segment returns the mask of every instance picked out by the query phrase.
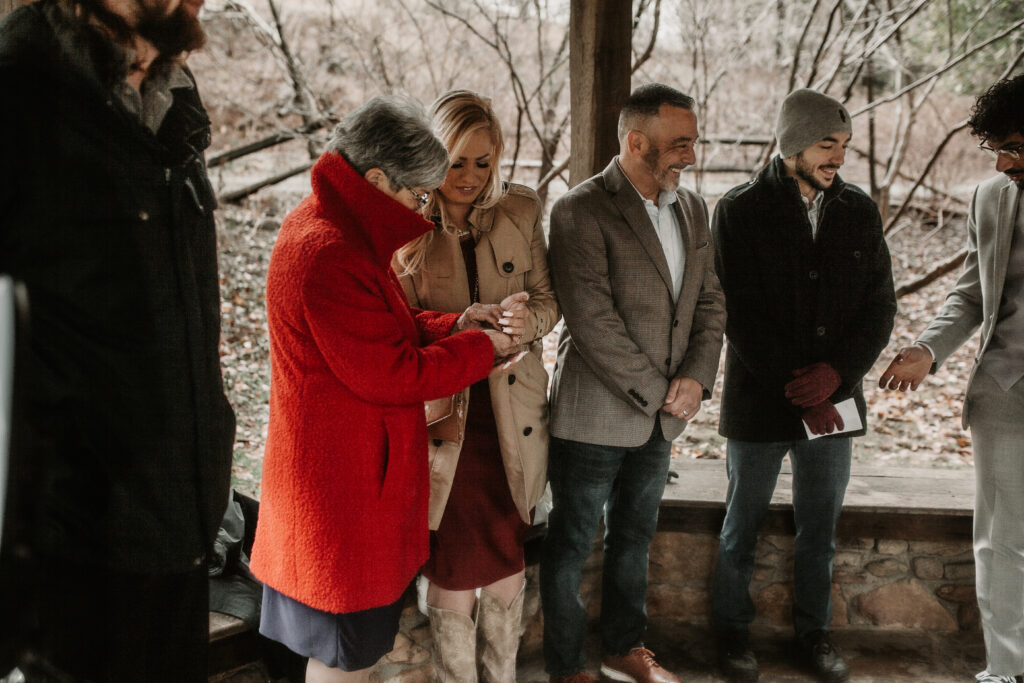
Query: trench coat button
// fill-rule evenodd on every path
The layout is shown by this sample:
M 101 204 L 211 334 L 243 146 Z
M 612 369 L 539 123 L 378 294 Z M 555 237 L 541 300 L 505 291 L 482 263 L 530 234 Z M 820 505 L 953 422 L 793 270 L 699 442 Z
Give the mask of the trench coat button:
M 823 326 L 819 326 L 816 330 L 816 334 L 820 337 L 825 336 L 826 332 L 826 328 Z
M 502 264 L 502 270 L 506 273 L 512 273 L 514 269 L 514 265 L 511 261 L 507 261 Z
M 816 270 L 811 270 L 809 273 L 809 278 L 813 281 L 818 279 L 819 275 L 818 271 Z
M 855 250 L 853 253 L 854 258 L 856 259 L 860 259 L 861 257 L 861 253 L 859 250 Z
M 673 328 L 678 327 L 679 321 L 678 319 L 674 319 L 672 324 Z
M 508 377 L 508 381 L 507 379 L 509 385 L 513 385 L 515 383 L 516 379 L 515 375 L 511 373 Z
M 138 219 L 144 222 L 149 220 L 149 216 L 148 212 L 144 210 L 140 210 L 138 213 Z
M 440 439 L 433 439 L 433 444 L 435 447 L 439 447 L 442 445 L 443 441 Z
M 524 436 L 528 436 L 533 432 L 532 427 L 528 426 L 523 429 L 523 434 Z

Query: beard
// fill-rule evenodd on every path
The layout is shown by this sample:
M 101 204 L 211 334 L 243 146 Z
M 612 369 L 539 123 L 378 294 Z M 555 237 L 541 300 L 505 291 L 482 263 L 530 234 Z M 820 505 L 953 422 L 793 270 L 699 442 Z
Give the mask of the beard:
M 801 153 L 796 156 L 795 174 L 806 182 L 817 191 L 826 191 L 832 184 L 832 182 L 824 183 L 814 175 L 815 168 L 806 162 Z M 826 164 L 818 167 L 818 168 L 838 170 L 839 166 Z
M 658 165 L 661 155 L 661 149 L 652 145 L 646 154 L 642 157 L 644 162 L 648 169 L 654 177 L 660 189 L 664 191 L 672 192 L 678 189 L 681 177 L 676 178 L 672 176 L 672 172 L 667 168 L 659 170 Z
M 206 36 L 199 20 L 185 9 L 184 4 L 180 4 L 170 15 L 163 15 L 163 7 L 157 7 L 147 4 L 142 6 L 142 15 L 136 27 L 136 32 L 154 45 L 162 57 L 167 58 L 175 57 L 183 52 L 189 52 L 200 48 L 205 44 Z

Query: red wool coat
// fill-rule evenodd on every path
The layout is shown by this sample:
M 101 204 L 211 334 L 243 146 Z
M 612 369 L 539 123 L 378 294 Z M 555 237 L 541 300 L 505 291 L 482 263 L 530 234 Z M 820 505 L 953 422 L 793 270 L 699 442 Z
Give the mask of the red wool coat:
M 334 152 L 321 156 L 312 173 L 313 192 L 284 221 L 270 261 L 266 294 L 272 370 L 269 430 L 263 464 L 261 507 L 251 562 L 255 576 L 275 589 L 314 608 L 334 613 L 358 611 L 391 603 L 398 599 L 428 556 L 427 514 L 429 483 L 423 401 L 451 394 L 489 374 L 493 347 L 481 331 L 447 336 L 458 315 L 411 310 L 389 264 L 395 249 L 432 228 L 431 224 L 372 186 Z

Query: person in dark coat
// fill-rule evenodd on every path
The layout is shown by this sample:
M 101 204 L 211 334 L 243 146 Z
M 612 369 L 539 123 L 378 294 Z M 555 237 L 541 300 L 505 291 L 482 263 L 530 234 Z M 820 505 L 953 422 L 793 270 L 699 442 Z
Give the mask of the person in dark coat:
M 757 680 L 757 663 L 748 643 L 748 627 L 755 614 L 749 591 L 758 527 L 770 503 L 784 456 L 788 453 L 792 462 L 794 515 L 796 525 L 794 621 L 798 650 L 821 681 L 845 681 L 849 670 L 829 637 L 832 556 L 836 523 L 849 477 L 852 437 L 864 434 L 866 413 L 861 381 L 889 339 L 896 308 L 890 259 L 876 204 L 860 190 L 838 176 L 852 132 L 849 114 L 836 99 L 804 88 L 786 96 L 777 121 L 780 152 L 754 180 L 730 190 L 717 205 L 712 222 L 718 272 L 726 297 L 728 342 L 719 433 L 727 437 L 727 509 L 714 577 L 712 618 L 719 637 L 721 665 L 730 680 Z M 851 406 L 845 420 L 836 409 L 839 404 Z
M 235 418 L 224 394 L 218 353 L 220 305 L 213 212 L 215 201 L 202 154 L 210 142 L 210 124 L 183 55 L 204 42 L 198 15 L 202 0 L 41 0 L 10 13 L 0 25 L 0 92 L 6 93 L 0 119 L 0 270 L 25 283 L 32 315 L 27 361 L 29 459 L 42 481 L 33 543 L 33 583 L 3 607 L 4 640 L 24 637 L 27 680 L 158 681 L 205 681 L 208 634 L 207 557 L 228 499 Z M 27 623 L 10 618 L 13 613 L 27 614 Z

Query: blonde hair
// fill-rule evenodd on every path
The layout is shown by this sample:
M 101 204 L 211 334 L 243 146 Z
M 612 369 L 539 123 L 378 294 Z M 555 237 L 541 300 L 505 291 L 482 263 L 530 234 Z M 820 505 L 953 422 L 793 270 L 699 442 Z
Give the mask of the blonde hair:
M 500 124 L 493 111 L 490 99 L 468 90 L 451 90 L 440 96 L 432 105 L 431 112 L 435 133 L 443 142 L 451 159 L 458 158 L 471 136 L 479 130 L 487 130 L 491 137 L 490 174 L 489 179 L 473 204 L 474 208 L 485 209 L 495 206 L 504 195 L 505 191 L 500 172 L 500 161 L 503 150 L 503 138 Z M 421 268 L 429 246 L 439 230 L 454 231 L 448 219 L 445 202 L 439 191 L 430 193 L 430 199 L 421 211 L 428 219 L 435 219 L 436 229 L 397 249 L 396 258 L 400 275 L 413 274 Z

